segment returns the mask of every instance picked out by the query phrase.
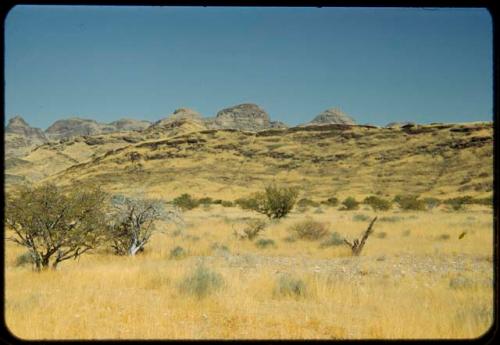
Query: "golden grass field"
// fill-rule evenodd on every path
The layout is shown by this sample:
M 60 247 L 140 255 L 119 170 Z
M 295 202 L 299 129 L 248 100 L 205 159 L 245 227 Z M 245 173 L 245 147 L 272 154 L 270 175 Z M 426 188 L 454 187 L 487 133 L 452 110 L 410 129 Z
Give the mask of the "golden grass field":
M 253 241 L 236 239 L 232 230 L 241 225 L 245 217 L 260 217 L 257 213 L 238 208 L 215 205 L 184 212 L 185 228 L 179 229 L 172 225 L 161 224 L 143 253 L 134 257 L 118 257 L 104 251 L 82 256 L 78 261 L 64 261 L 57 271 L 33 272 L 29 266 L 16 267 L 16 259 L 25 249 L 6 241 L 5 262 L 5 316 L 7 325 L 12 334 L 23 339 L 272 339 L 473 338 L 478 337 L 488 330 L 493 319 L 493 220 L 491 207 L 471 205 L 465 211 L 451 212 L 442 209 L 420 212 L 381 211 L 373 233 L 359 257 L 352 257 L 346 245 L 320 248 L 320 241 L 285 241 L 291 225 L 308 216 L 316 220 L 329 223 L 329 229 L 349 238 L 357 237 L 365 230 L 369 221 L 356 221 L 355 215 L 362 214 L 372 217 L 375 212 L 361 208 L 357 211 L 340 211 L 336 208 L 322 206 L 321 211 L 312 208 L 304 212 L 292 211 L 286 219 L 269 224 L 262 237 L 274 240 L 275 247 L 258 248 Z M 200 261 L 210 269 L 221 274 L 225 283 L 222 288 L 201 299 L 183 292 L 180 284 L 186 276 L 192 273 Z M 305 283 L 305 294 L 300 296 L 284 296 L 274 293 L 279 277 L 286 272 Z M 178 245 L 187 250 L 187 256 L 178 259 L 170 258 L 170 251 Z M 227 250 L 214 249 L 214 243 L 227 246 Z M 457 237 L 464 231 L 468 232 L 461 240 Z

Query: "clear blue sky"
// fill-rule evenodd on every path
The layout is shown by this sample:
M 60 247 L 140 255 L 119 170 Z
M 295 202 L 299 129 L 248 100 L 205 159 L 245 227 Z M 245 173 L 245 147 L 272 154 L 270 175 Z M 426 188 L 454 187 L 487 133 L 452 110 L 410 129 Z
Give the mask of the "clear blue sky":
M 178 107 L 191 107 L 205 116 L 214 116 L 219 109 L 245 102 L 257 103 L 269 113 L 272 119 L 294 125 L 308 121 L 327 108 L 337 106 L 361 123 L 385 124 L 392 121 L 441 122 L 492 121 L 492 27 L 490 14 L 484 9 L 296 8 L 258 8 L 35 6 L 17 6 L 8 15 L 5 25 L 5 118 L 21 114 L 31 125 L 44 129 L 57 119 L 73 116 L 92 118 L 104 122 L 129 117 L 154 121 L 166 116 Z

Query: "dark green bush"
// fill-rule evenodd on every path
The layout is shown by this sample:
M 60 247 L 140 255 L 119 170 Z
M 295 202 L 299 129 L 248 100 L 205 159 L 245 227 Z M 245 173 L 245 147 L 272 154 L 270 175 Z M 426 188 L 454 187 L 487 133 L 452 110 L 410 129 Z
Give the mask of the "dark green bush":
M 342 202 L 343 208 L 342 206 L 341 210 L 357 210 L 359 207 L 359 202 L 353 197 L 348 197 Z
M 221 205 L 224 207 L 232 207 L 234 206 L 233 202 L 224 200 L 221 202 Z
M 390 209 L 392 205 L 391 201 L 377 197 L 378 196 L 370 196 L 366 198 L 365 198 L 363 202 L 363 203 L 371 206 L 374 211 L 378 211 L 378 210 L 382 211 L 386 211 Z
M 399 204 L 399 207 L 403 210 L 426 210 L 426 205 L 424 201 L 420 199 L 418 199 L 418 196 L 414 195 L 397 195 L 394 199 L 395 202 Z
M 198 204 L 204 205 L 208 205 L 213 203 L 214 200 L 212 198 L 208 197 L 204 197 L 199 199 L 198 200 Z
M 199 202 L 195 199 L 191 197 L 191 195 L 185 193 L 174 199 L 172 203 L 183 210 L 190 210 L 195 208 L 199 206 Z

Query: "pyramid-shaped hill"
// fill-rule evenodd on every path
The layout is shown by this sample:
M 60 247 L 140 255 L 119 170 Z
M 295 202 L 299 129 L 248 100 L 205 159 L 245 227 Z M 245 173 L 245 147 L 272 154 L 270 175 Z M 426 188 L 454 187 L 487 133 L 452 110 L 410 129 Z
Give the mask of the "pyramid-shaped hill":
M 324 111 L 319 114 L 311 121 L 301 126 L 303 126 L 329 125 L 333 124 L 352 125 L 356 125 L 356 121 L 350 116 L 343 112 L 338 108 L 331 108 Z

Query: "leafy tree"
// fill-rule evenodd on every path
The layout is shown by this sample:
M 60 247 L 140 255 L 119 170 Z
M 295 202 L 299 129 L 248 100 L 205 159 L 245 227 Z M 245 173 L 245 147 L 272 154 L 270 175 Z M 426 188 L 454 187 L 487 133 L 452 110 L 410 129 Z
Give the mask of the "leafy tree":
M 148 243 L 152 235 L 157 229 L 155 225 L 157 220 L 172 220 L 177 221 L 181 217 L 173 210 L 166 211 L 163 205 L 160 201 L 149 199 L 134 199 L 119 195 L 112 198 L 112 203 L 113 209 L 109 216 L 109 221 L 107 229 L 107 238 L 116 255 L 129 255 L 134 256 L 136 253 L 144 250 L 144 246 Z
M 24 186 L 6 198 L 5 216 L 6 228 L 14 233 L 7 239 L 27 248 L 32 260 L 35 270 L 40 271 L 51 266 L 55 270 L 60 262 L 73 258 L 75 259 L 98 246 L 104 238 L 105 204 L 106 194 L 98 188 L 83 186 L 76 186 L 68 193 L 64 193 L 62 189 L 53 184 L 45 184 L 37 187 Z
M 256 204 L 254 210 L 265 215 L 271 219 L 277 219 L 285 217 L 292 209 L 298 197 L 298 189 L 291 187 L 279 187 L 273 184 L 266 187 L 264 192 L 260 192 L 255 195 Z

